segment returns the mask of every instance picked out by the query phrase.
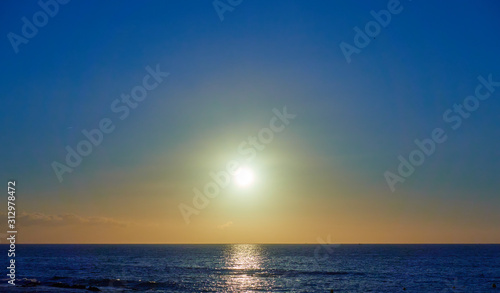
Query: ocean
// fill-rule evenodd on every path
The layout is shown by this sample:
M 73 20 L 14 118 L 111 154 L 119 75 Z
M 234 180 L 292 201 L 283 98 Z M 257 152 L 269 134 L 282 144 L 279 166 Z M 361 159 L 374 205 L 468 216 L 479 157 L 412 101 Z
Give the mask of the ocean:
M 416 292 L 500 292 L 500 245 L 298 245 L 224 244 L 218 245 L 16 245 L 16 287 L 7 283 L 8 263 L 4 260 L 4 270 L 0 292 L 86 292 L 90 289 L 105 292 L 300 292 Z M 0 245 L 1 249 L 7 253 L 8 245 Z

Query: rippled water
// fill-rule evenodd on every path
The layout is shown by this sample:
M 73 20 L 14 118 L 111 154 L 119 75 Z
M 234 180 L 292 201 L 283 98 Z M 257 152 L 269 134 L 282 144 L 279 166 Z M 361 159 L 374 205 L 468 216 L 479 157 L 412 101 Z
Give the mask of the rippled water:
M 500 245 L 277 245 L 242 245 L 19 245 L 16 253 L 17 287 L 7 285 L 3 278 L 0 291 L 27 292 L 85 292 L 89 285 L 105 292 L 143 291 L 154 292 L 330 292 L 332 288 L 336 292 L 404 292 L 435 292 L 500 292 L 499 288 L 493 289 L 494 282 L 500 287 Z M 8 250 L 2 244 L 1 249 Z

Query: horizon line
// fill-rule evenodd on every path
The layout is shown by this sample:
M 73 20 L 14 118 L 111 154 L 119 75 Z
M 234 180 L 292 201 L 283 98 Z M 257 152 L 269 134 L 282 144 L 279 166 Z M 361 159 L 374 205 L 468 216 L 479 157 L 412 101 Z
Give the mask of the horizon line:
M 488 243 L 490 242 L 483 243 L 318 243 L 313 243 L 15 243 L 18 245 L 500 245 L 500 243 Z M 11 245 L 8 243 L 0 243 L 0 245 Z

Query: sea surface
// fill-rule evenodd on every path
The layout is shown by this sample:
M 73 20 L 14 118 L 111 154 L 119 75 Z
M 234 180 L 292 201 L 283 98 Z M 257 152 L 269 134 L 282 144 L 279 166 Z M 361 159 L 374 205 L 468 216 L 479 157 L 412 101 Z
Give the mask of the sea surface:
M 431 292 L 500 292 L 500 245 L 285 245 L 236 244 L 232 245 L 16 245 L 16 287 L 7 284 L 7 257 L 3 258 L 4 272 L 1 277 L 0 292 L 89 292 L 88 288 L 105 292 L 325 292 Z M 5 254 L 9 248 L 5 245 L 0 245 Z

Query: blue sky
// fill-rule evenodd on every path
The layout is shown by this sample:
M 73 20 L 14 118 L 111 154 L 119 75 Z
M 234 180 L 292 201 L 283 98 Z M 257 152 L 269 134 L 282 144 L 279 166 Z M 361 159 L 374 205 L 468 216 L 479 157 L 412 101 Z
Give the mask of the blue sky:
M 325 1 L 244 1 L 220 20 L 211 1 L 73 1 L 59 7 L 58 13 L 26 44 L 21 44 L 16 55 L 7 37 L 9 31 L 21 35 L 22 17 L 30 19 L 41 7 L 35 2 L 4 1 L 1 5 L 1 24 L 0 65 L 4 73 L 0 81 L 2 137 L 0 157 L 2 178 L 16 178 L 25 194 L 27 212 L 88 214 L 93 205 L 100 204 L 99 214 L 107 214 L 116 194 L 137 184 L 166 187 L 154 190 L 144 196 L 154 205 L 163 196 L 170 203 L 164 213 L 180 219 L 175 203 L 191 200 L 190 189 L 209 180 L 205 174 L 230 159 L 239 143 L 267 123 L 274 108 L 287 107 L 298 119 L 262 154 L 262 174 L 271 171 L 273 158 L 281 158 L 274 184 L 281 180 L 307 194 L 310 201 L 320 205 L 328 204 L 336 183 L 341 191 L 334 196 L 381 202 L 390 205 L 394 199 L 416 201 L 423 206 L 435 204 L 432 200 L 442 200 L 444 206 L 466 207 L 468 203 L 498 203 L 500 160 L 500 90 L 496 91 L 454 132 L 442 119 L 443 112 L 473 93 L 481 76 L 500 80 L 500 45 L 498 12 L 500 5 L 497 1 L 460 2 L 401 1 L 402 12 L 393 16 L 387 27 L 347 63 L 339 47 L 340 42 L 353 43 L 355 26 L 362 27 L 373 18 L 369 11 L 387 9 L 387 1 L 333 3 Z M 103 117 L 112 117 L 117 128 L 60 184 L 50 164 L 54 161 L 64 162 L 65 146 L 75 146 L 83 137 L 80 130 L 94 128 Z M 383 175 L 386 170 L 396 171 L 399 155 L 407 156 L 415 147 L 413 140 L 427 138 L 436 127 L 444 128 L 449 138 L 392 194 Z M 139 84 L 146 73 L 145 67 L 158 65 L 170 75 L 122 122 L 110 110 L 111 102 Z M 479 207 L 473 216 L 486 222 L 493 218 L 482 218 Z M 74 194 L 100 194 L 100 200 L 88 195 L 76 198 Z M 296 198 L 307 196 L 297 191 Z

